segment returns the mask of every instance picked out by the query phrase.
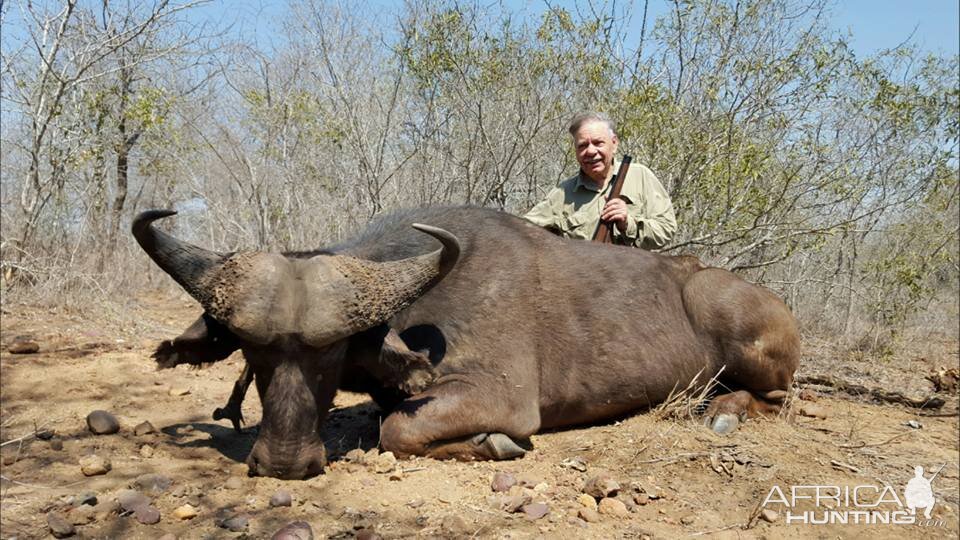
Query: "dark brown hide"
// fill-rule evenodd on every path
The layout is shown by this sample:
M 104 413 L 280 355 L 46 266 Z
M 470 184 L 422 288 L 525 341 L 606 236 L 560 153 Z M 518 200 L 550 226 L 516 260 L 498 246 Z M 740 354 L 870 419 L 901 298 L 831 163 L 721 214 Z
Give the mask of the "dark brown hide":
M 447 230 L 460 241 L 461 258 L 443 279 L 385 322 L 402 340 L 403 359 L 418 351 L 430 360 L 436 377 L 428 388 L 405 399 L 382 424 L 381 444 L 396 453 L 475 459 L 505 458 L 523 453 L 514 443 L 542 429 L 601 420 L 658 403 L 675 387 L 685 388 L 699 371 L 703 382 L 721 371 L 723 384 L 743 391 L 716 400 L 709 417 L 738 416 L 777 407 L 772 397 L 788 390 L 799 360 L 799 338 L 796 323 L 786 306 L 776 296 L 721 269 L 705 268 L 693 257 L 672 258 L 640 250 L 561 239 L 514 216 L 487 209 L 446 208 L 417 210 L 388 217 L 373 224 L 357 239 L 327 251 L 362 261 L 386 262 L 419 256 L 437 249 L 438 242 L 410 228 L 417 221 Z M 341 371 L 344 386 L 356 377 L 367 381 L 389 378 L 358 367 L 348 351 L 380 351 L 389 332 L 366 330 L 345 338 L 343 347 L 312 342 L 310 351 L 289 346 L 300 338 L 290 335 L 284 345 L 257 345 L 261 360 L 252 360 L 246 345 L 242 345 L 250 363 L 281 365 L 296 357 L 300 371 L 284 368 L 285 391 L 272 392 L 273 383 L 258 383 L 265 411 L 303 409 L 311 420 L 322 421 L 318 396 L 333 395 L 310 378 L 315 370 Z M 302 440 L 303 430 L 291 424 L 292 434 L 269 428 L 269 437 Z M 284 477 L 295 477 L 306 458 L 283 465 Z M 324 368 L 305 368 L 303 362 L 319 362 Z M 258 445 L 268 436 L 262 431 Z

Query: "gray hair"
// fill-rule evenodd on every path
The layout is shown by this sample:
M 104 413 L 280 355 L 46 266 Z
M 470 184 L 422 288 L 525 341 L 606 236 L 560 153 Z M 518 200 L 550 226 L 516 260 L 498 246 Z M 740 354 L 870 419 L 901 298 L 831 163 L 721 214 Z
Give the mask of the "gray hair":
M 594 122 L 600 122 L 606 124 L 612 135 L 616 136 L 616 126 L 615 122 L 602 112 L 594 111 L 588 111 L 580 113 L 573 117 L 569 125 L 568 131 L 573 136 L 575 136 L 577 132 L 584 124 Z

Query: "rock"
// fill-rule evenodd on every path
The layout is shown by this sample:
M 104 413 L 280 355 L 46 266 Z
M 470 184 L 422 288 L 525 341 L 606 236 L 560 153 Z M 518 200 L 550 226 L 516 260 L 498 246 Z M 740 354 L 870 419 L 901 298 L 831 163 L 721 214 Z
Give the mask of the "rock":
M 797 396 L 799 400 L 814 402 L 818 400 L 819 398 L 818 394 L 814 391 L 808 388 L 804 388 L 798 392 Z
M 383 537 L 370 528 L 364 528 L 356 531 L 355 536 L 356 540 L 382 540 Z
M 572 458 L 567 458 L 562 461 L 560 465 L 563 467 L 569 468 L 577 471 L 584 472 L 588 469 L 585 461 L 579 457 L 574 457 Z
M 398 468 L 397 469 L 390 473 L 388 479 L 391 481 L 398 481 L 402 480 L 404 476 L 402 470 Z
M 75 497 L 74 505 L 79 506 L 87 505 L 92 507 L 98 505 L 98 499 L 96 493 L 92 492 L 84 492 Z
M 59 451 L 63 450 L 63 442 L 61 438 L 55 437 L 50 440 L 49 443 L 50 448 L 55 451 Z
M 243 487 L 243 480 L 239 477 L 233 476 L 228 479 L 225 483 L 225 488 L 233 490 L 239 489 Z
M 629 513 L 624 503 L 617 499 L 607 497 L 600 500 L 598 507 L 598 512 L 601 514 L 619 517 L 628 517 Z
M 159 494 L 168 490 L 172 483 L 170 478 L 160 474 L 150 473 L 149 473 L 138 476 L 133 483 L 134 487 L 152 494 Z
M 826 408 L 820 404 L 807 402 L 807 403 L 802 404 L 799 411 L 801 415 L 821 419 L 825 419 L 829 416 Z
M 595 498 L 587 494 L 581 494 L 577 497 L 577 501 L 582 507 L 589 508 L 595 510 L 597 509 L 597 503 Z
M 31 340 L 15 340 L 7 350 L 12 354 L 33 354 L 39 352 L 39 344 Z
M 76 533 L 75 527 L 62 515 L 56 512 L 47 513 L 47 525 L 52 535 L 57 538 L 64 538 L 72 536 Z
M 633 495 L 634 502 L 638 505 L 644 506 L 648 504 L 651 500 L 649 496 L 645 493 L 638 493 Z
M 190 504 L 185 504 L 175 509 L 172 513 L 173 517 L 182 520 L 186 520 L 191 519 L 195 517 L 199 514 L 198 510 Z
M 97 521 L 102 521 L 116 514 L 119 509 L 119 504 L 115 501 L 110 500 L 108 501 L 102 501 L 94 507 L 94 516 Z
M 536 520 L 545 516 L 549 511 L 548 505 L 544 503 L 532 503 L 523 506 L 522 510 L 526 517 L 532 520 Z
M 903 424 L 907 426 L 914 429 L 921 429 L 923 428 L 923 424 L 915 420 L 909 420 Z
M 533 491 L 536 493 L 542 494 L 551 492 L 551 489 L 548 483 L 544 482 L 540 482 L 533 487 Z
M 86 418 L 86 422 L 89 430 L 94 434 L 100 435 L 113 434 L 118 432 L 120 427 L 118 421 L 114 415 L 106 411 L 100 410 L 95 410 L 88 414 Z
M 35 435 L 37 439 L 47 441 L 51 440 L 55 436 L 55 432 L 53 430 L 45 429 L 39 429 Z
M 383 474 L 391 472 L 396 468 L 397 460 L 393 453 L 388 451 L 377 456 L 374 461 L 374 470 L 376 473 Z
M 122 491 L 118 494 L 117 499 L 121 509 L 126 512 L 132 512 L 140 507 L 150 505 L 150 498 L 135 490 L 127 489 Z
M 82 471 L 85 476 L 93 476 L 105 474 L 112 469 L 112 465 L 110 461 L 94 454 L 80 458 L 79 463 Z
M 242 514 L 229 517 L 218 521 L 217 525 L 222 528 L 229 530 L 232 532 L 241 532 L 245 530 L 249 523 L 249 518 L 245 515 Z
M 518 512 L 525 505 L 531 502 L 531 497 L 524 495 L 515 495 L 511 496 L 508 496 L 501 498 L 500 505 L 501 510 L 511 513 Z
M 156 431 L 155 427 L 148 421 L 144 421 L 137 425 L 134 429 L 134 436 L 140 436 L 148 434 L 155 433 Z
M 271 540 L 313 540 L 314 537 L 310 525 L 304 521 L 296 521 L 286 525 L 271 536 Z M 359 539 L 359 530 L 355 536 Z
M 145 444 L 140 447 L 139 454 L 144 458 L 150 458 L 154 455 L 154 451 L 153 447 L 147 444 Z
M 506 472 L 498 472 L 495 473 L 491 482 L 491 489 L 495 492 L 503 492 L 507 491 L 512 487 L 518 483 L 514 475 Z
M 771 509 L 766 509 L 766 508 L 761 511 L 760 517 L 765 521 L 772 523 L 776 522 L 779 518 L 779 513 Z
M 365 453 L 361 448 L 356 448 L 351 450 L 344 454 L 343 459 L 348 462 L 362 464 L 364 461 Z
M 160 520 L 160 513 L 158 509 L 151 505 L 143 505 L 138 507 L 134 511 L 134 515 L 137 521 L 142 524 L 148 525 L 157 524 Z
M 584 486 L 583 492 L 598 499 L 614 495 L 619 491 L 620 485 L 607 474 L 600 474 L 589 479 Z
M 680 523 L 684 525 L 692 525 L 695 521 L 695 517 L 692 515 L 685 515 L 680 518 Z
M 191 389 L 184 387 L 172 387 L 168 392 L 169 395 L 175 397 L 187 395 L 191 393 Z
M 272 507 L 288 507 L 292 505 L 292 496 L 288 491 L 284 490 L 279 490 L 272 495 L 269 501 L 269 505 Z
M 602 518 L 598 511 L 590 508 L 583 507 L 579 508 L 577 513 L 578 517 L 584 521 L 591 523 L 595 523 L 601 521 Z
M 96 513 L 94 506 L 82 505 L 75 508 L 68 513 L 66 517 L 73 526 L 81 526 L 93 521 Z
M 379 454 L 379 450 L 376 448 L 372 448 L 365 453 L 363 458 L 362 463 L 373 463 Z

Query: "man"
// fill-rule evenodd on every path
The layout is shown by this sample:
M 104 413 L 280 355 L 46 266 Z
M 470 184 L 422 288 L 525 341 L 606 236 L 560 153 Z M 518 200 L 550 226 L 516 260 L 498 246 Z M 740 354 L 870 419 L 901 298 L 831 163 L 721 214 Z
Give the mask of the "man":
M 644 165 L 636 163 L 631 164 L 619 198 L 609 199 L 608 195 L 618 164 L 614 159 L 618 144 L 614 123 L 604 113 L 588 112 L 576 116 L 569 126 L 580 171 L 577 175 L 562 182 L 547 194 L 546 198 L 530 210 L 523 218 L 568 238 L 591 239 L 600 220 L 615 224 L 613 238 L 614 243 L 649 249 L 660 248 L 668 243 L 676 231 L 676 222 L 672 204 L 666 191 L 654 174 Z

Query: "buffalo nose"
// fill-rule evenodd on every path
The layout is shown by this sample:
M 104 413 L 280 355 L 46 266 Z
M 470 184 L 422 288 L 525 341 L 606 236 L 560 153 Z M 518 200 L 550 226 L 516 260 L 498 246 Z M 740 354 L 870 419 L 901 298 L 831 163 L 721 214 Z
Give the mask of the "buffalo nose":
M 260 476 L 271 477 L 288 480 L 306 479 L 323 473 L 326 462 L 324 449 L 322 445 L 303 450 L 292 459 L 275 460 L 262 445 L 256 444 L 247 459 L 248 476 Z

